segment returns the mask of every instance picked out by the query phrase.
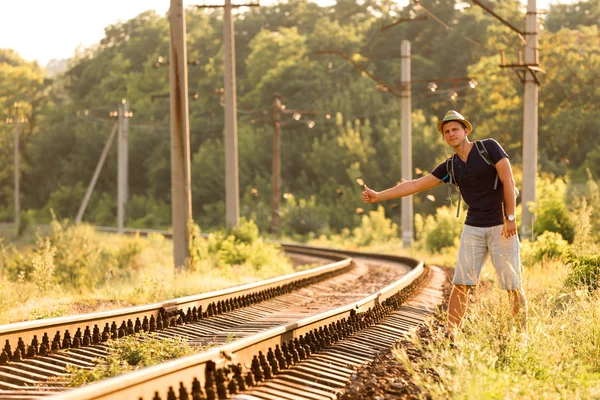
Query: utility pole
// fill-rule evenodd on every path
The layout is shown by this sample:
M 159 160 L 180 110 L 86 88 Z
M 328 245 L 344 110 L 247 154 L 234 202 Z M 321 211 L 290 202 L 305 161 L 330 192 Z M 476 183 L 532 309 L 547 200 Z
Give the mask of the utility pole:
M 411 54 L 410 42 L 404 39 L 401 44 L 401 90 L 400 94 L 401 114 L 401 161 L 401 176 L 403 181 L 407 181 L 412 180 L 412 134 L 411 101 L 411 64 L 410 60 Z M 401 199 L 402 213 L 402 231 L 403 247 L 407 248 L 412 245 L 413 237 L 413 196 L 406 196 Z
M 75 220 L 75 224 L 79 224 L 81 221 L 94 188 L 107 156 L 109 150 L 111 146 L 114 139 L 115 135 L 118 130 L 118 123 L 115 123 L 107 141 L 104 147 L 97 165 L 92 178 L 89 184 L 79 209 Z
M 123 99 L 118 109 L 118 156 L 117 199 L 117 217 L 118 233 L 123 234 L 125 212 L 125 208 L 127 200 L 128 172 L 128 120 L 129 116 L 128 105 L 126 99 Z
M 516 32 L 519 38 L 525 47 L 525 63 L 521 61 L 520 52 L 518 63 L 505 64 L 503 52 L 501 56 L 501 68 L 510 68 L 514 70 L 524 85 L 523 134 L 523 169 L 522 208 L 521 237 L 529 237 L 531 234 L 535 216 L 529 211 L 528 204 L 536 202 L 536 188 L 538 153 L 538 87 L 540 83 L 537 74 L 546 72 L 538 66 L 538 40 L 537 33 L 538 29 L 536 0 L 527 0 L 526 29 L 522 32 L 499 16 L 495 12 L 484 5 L 478 0 L 472 0 L 474 4 L 478 5 L 511 29 Z
M 238 4 L 233 6 L 231 0 L 225 0 L 225 5 L 197 5 L 196 8 L 224 8 L 224 91 L 225 125 L 225 138 L 224 142 L 225 146 L 226 208 L 226 225 L 228 229 L 237 226 L 239 221 L 239 178 L 238 155 L 237 124 L 236 70 L 234 23 L 232 15 L 232 9 L 242 7 L 257 7 L 260 3 Z
M 170 60 L 169 64 L 170 76 L 170 103 L 171 125 L 171 176 L 172 230 L 174 250 L 174 264 L 176 271 L 185 267 L 190 255 L 190 236 L 188 225 L 192 218 L 191 187 L 190 154 L 188 86 L 187 75 L 187 60 L 185 10 L 182 0 L 170 0 L 169 18 L 170 26 Z
M 523 126 L 523 180 L 521 237 L 530 237 L 535 217 L 535 215 L 529 211 L 528 203 L 536 204 L 536 186 L 538 155 L 538 82 L 533 71 L 528 71 L 532 73 L 526 73 L 524 79 L 524 103 Z M 537 29 L 538 31 L 536 0 L 528 0 L 527 6 L 525 40 L 526 40 L 525 55 L 525 65 L 538 66 L 538 44 Z
M 232 16 L 232 9 L 231 0 L 225 0 L 224 17 L 224 90 L 225 112 L 225 156 L 226 196 L 226 224 L 228 229 L 238 225 L 239 217 L 239 181 L 238 158 L 237 119 L 235 49 L 234 24 Z
M 276 234 L 279 232 L 280 216 L 281 179 L 281 155 L 280 132 L 280 122 L 281 104 L 279 94 L 273 94 L 273 118 L 274 134 L 273 138 L 272 181 L 272 205 L 271 228 L 272 233 Z
M 18 111 L 19 107 L 19 103 L 14 103 L 15 114 L 14 125 L 14 192 L 15 226 L 17 230 L 19 229 L 20 219 L 20 184 L 19 177 L 20 173 L 19 156 L 19 115 Z
M 282 104 L 279 93 L 273 93 L 273 125 L 274 129 L 272 158 L 272 195 L 271 232 L 275 234 L 279 234 L 280 224 L 280 211 L 281 189 L 281 135 L 280 131 L 281 125 L 281 114 L 293 114 L 293 119 L 299 122 L 303 115 L 325 115 L 326 119 L 331 119 L 330 113 L 310 110 L 298 109 L 291 109 Z M 305 123 L 310 130 L 316 125 L 315 121 L 311 120 Z

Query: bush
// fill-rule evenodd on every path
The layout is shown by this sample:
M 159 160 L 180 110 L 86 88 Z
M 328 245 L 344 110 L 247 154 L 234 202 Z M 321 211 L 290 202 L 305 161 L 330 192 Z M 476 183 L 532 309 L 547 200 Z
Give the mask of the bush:
M 16 236 L 18 237 L 22 237 L 23 235 L 27 230 L 30 226 L 33 220 L 32 221 L 33 213 L 31 212 L 21 212 L 19 220 L 19 223 L 17 227 Z
M 361 226 L 354 229 L 353 232 L 357 246 L 366 246 L 375 243 L 381 243 L 398 238 L 398 225 L 392 222 L 391 219 L 385 217 L 385 208 L 379 204 L 376 211 L 369 211 L 368 215 L 363 215 L 361 221 Z
M 135 228 L 141 228 L 160 229 L 169 227 L 171 223 L 171 212 L 170 205 L 161 200 L 156 200 L 146 196 L 135 195 L 128 201 L 126 210 L 127 218 L 127 226 Z
M 136 259 L 143 249 L 138 239 L 128 240 L 115 250 L 101 248 L 95 231 L 91 226 L 85 225 L 72 226 L 67 219 L 60 221 L 53 217 L 50 234 L 46 238 L 38 232 L 35 247 L 32 253 L 22 254 L 15 249 L 3 249 L 0 255 L 6 272 L 9 278 L 14 281 L 18 279 L 36 283 L 39 290 L 47 290 L 49 284 L 54 283 L 78 289 L 91 288 L 101 283 L 106 279 L 116 277 L 122 279 L 129 277 L 133 269 L 137 266 Z
M 566 281 L 567 286 L 583 286 L 592 291 L 600 289 L 600 255 L 588 255 L 580 256 L 570 255 L 567 259 L 567 265 L 571 267 L 572 269 Z
M 523 240 L 521 252 L 522 262 L 525 265 L 529 265 L 549 259 L 563 256 L 569 249 L 568 243 L 559 233 L 546 231 L 533 242 L 527 240 Z
M 296 234 L 305 235 L 310 233 L 319 234 L 326 226 L 325 219 L 320 210 L 316 205 L 316 200 L 314 196 L 307 200 L 305 199 L 296 200 L 294 196 L 290 194 L 284 195 L 286 201 L 281 210 L 281 224 L 283 232 L 290 234 Z
M 61 218 L 74 218 L 76 213 L 79 208 L 81 200 L 84 196 L 86 190 L 82 182 L 78 182 L 74 185 L 60 185 L 55 191 L 51 193 L 46 207 L 53 210 L 53 212 Z
M 231 229 L 230 234 L 223 230 L 209 234 L 207 238 L 200 237 L 198 225 L 192 225 L 194 232 L 193 244 L 191 250 L 192 259 L 196 265 L 200 260 L 211 259 L 215 260 L 218 265 L 249 265 L 257 270 L 271 263 L 280 253 L 278 245 L 269 244 L 264 242 L 259 235 L 259 231 L 254 221 L 241 218 L 239 225 Z
M 34 255 L 31 262 L 33 268 L 32 275 L 32 279 L 41 294 L 46 294 L 48 290 L 54 282 L 54 276 L 55 268 L 54 259 L 56 252 L 56 248 L 51 245 L 49 240 L 47 239 L 43 242 L 43 247 L 39 248 L 37 254 Z
M 425 248 L 429 251 L 435 253 L 440 252 L 443 248 L 455 246 L 455 243 L 460 240 L 461 233 L 463 228 L 465 212 L 461 212 L 461 217 L 457 218 L 455 212 L 451 208 L 444 206 L 436 210 L 435 216 L 431 215 L 427 216 L 422 223 L 422 233 L 417 234 L 424 240 Z M 420 228 L 420 221 L 418 226 Z
M 231 228 L 231 234 L 234 238 L 236 242 L 249 244 L 253 243 L 259 239 L 259 230 L 257 226 L 254 221 L 250 221 L 243 217 L 241 217 L 238 226 Z
M 537 204 L 533 207 L 536 217 L 534 231 L 537 237 L 547 231 L 559 233 L 566 240 L 570 243 L 573 243 L 575 232 L 575 224 L 571 218 L 566 203 L 567 184 L 561 179 L 557 179 L 553 181 L 549 177 L 538 178 L 537 191 Z

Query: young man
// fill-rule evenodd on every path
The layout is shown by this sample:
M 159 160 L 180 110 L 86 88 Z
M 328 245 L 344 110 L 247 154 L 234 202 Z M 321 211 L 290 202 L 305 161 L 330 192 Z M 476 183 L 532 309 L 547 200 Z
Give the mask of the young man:
M 478 284 L 482 269 L 490 256 L 501 286 L 509 295 L 513 314 L 518 320 L 522 328 L 526 328 L 527 304 L 521 281 L 520 246 L 516 231 L 517 227 L 515 215 L 516 202 L 515 185 L 508 156 L 500 145 L 494 139 L 486 139 L 481 142 L 489 155 L 492 165 L 488 164 L 476 147 L 475 143 L 469 141 L 468 136 L 472 130 L 472 124 L 457 112 L 451 109 L 436 126 L 447 144 L 453 148 L 455 153 L 447 160 L 436 167 L 431 174 L 415 180 L 403 182 L 394 187 L 378 192 L 365 186 L 362 195 L 364 203 L 372 203 L 406 196 L 435 187 L 450 180 L 457 185 L 465 202 L 469 207 L 460 243 L 452 290 L 448 305 L 448 326 L 450 333 L 459 328 L 466 309 L 470 289 Z

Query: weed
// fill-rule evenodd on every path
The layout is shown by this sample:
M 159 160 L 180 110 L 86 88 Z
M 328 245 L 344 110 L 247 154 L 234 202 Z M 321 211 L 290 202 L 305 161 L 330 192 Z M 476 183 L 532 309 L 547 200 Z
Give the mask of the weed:
M 107 342 L 108 352 L 106 359 L 98 359 L 95 367 L 91 369 L 86 369 L 74 366 L 68 366 L 67 371 L 69 375 L 69 386 L 78 387 L 88 383 L 97 381 L 145 367 L 157 364 L 187 355 L 192 354 L 195 350 L 181 337 L 161 339 L 154 333 L 140 333 L 116 340 Z
M 505 292 L 495 287 L 477 291 L 469 305 L 462 329 L 456 333 L 452 347 L 443 330 L 435 328 L 433 319 L 429 323 L 431 338 L 424 338 L 414 333 L 408 337 L 414 347 L 409 352 L 400 347 L 395 349 L 395 354 L 401 365 L 411 373 L 415 383 L 432 398 L 476 399 L 522 399 L 597 398 L 600 382 L 600 299 L 596 293 L 567 287 L 563 283 L 569 274 L 569 267 L 560 261 L 555 260 L 540 264 L 535 264 L 524 271 L 525 288 L 529 302 L 529 316 L 527 332 L 520 332 L 510 312 L 509 302 Z

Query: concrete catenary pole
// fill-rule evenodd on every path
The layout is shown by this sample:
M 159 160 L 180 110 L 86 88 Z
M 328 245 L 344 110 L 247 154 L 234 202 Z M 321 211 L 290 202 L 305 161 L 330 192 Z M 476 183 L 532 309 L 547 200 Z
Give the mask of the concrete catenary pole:
M 525 75 L 524 92 L 523 137 L 523 174 L 521 237 L 528 237 L 531 235 L 535 217 L 529 210 L 527 205 L 531 203 L 536 204 L 536 183 L 538 156 L 538 86 L 531 71 L 526 71 Z M 527 5 L 525 40 L 526 40 L 525 57 L 525 65 L 538 64 L 538 40 L 537 33 L 538 29 L 537 18 L 536 0 L 528 0 Z
M 411 64 L 410 60 L 411 54 L 410 42 L 404 39 L 401 44 L 401 91 L 400 95 L 401 113 L 401 176 L 403 181 L 408 181 L 412 179 L 412 129 L 411 106 Z M 406 196 L 401 199 L 402 217 L 402 238 L 404 247 L 411 247 L 413 240 L 413 196 Z
M 274 101 L 273 106 L 273 123 L 274 129 L 272 158 L 272 204 L 271 227 L 271 232 L 275 234 L 279 233 L 280 213 L 281 181 L 281 156 L 280 133 L 280 120 L 281 106 L 280 99 L 278 94 L 274 94 L 273 97 Z
M 17 230 L 19 229 L 20 219 L 20 183 L 19 178 L 20 174 L 19 151 L 19 137 L 20 133 L 19 130 L 20 126 L 19 125 L 18 104 L 15 104 L 14 134 L 14 206 L 15 214 L 14 218 L 15 222 L 15 226 Z
M 75 220 L 75 224 L 79 224 L 81 221 L 94 188 L 107 156 L 109 150 L 111 146 L 118 128 L 118 123 L 116 123 L 113 128 L 105 145 L 98 162 L 92 178 L 89 184 L 79 209 Z
M 123 177 L 124 205 L 126 206 L 128 199 L 128 187 L 129 167 L 128 158 L 129 126 L 129 121 L 130 115 L 132 115 L 129 111 L 129 104 L 126 102 L 124 105 L 124 110 L 125 118 L 123 122 L 123 163 L 125 172 Z
M 117 219 L 118 233 L 122 235 L 124 226 L 125 211 L 127 184 L 127 143 L 128 139 L 127 136 L 128 117 L 128 104 L 124 98 L 118 108 L 118 142 L 117 150 L 118 154 L 117 159 Z
M 225 159 L 226 191 L 226 224 L 229 229 L 238 225 L 239 217 L 239 182 L 238 159 L 237 120 L 235 49 L 234 24 L 232 16 L 232 11 L 231 0 L 225 0 L 224 29 L 224 90 L 225 112 Z
M 190 255 L 190 234 L 187 226 L 192 217 L 190 159 L 189 114 L 188 93 L 185 10 L 182 0 L 171 0 L 169 13 L 170 33 L 170 104 L 171 126 L 171 178 L 172 230 L 174 250 L 174 264 L 177 271 L 185 267 Z

